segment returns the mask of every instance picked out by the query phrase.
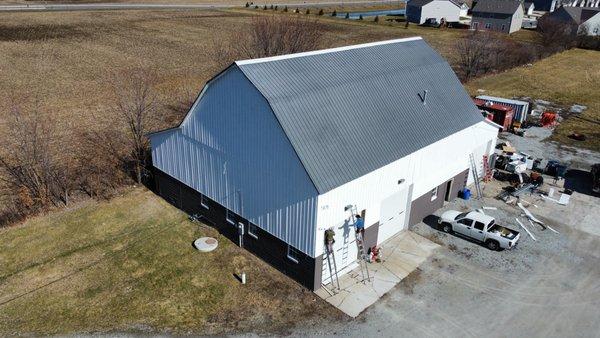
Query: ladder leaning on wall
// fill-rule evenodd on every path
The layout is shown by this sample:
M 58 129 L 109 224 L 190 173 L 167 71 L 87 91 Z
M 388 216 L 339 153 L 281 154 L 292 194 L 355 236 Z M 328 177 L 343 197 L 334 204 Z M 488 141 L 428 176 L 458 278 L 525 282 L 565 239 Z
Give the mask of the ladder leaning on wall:
M 361 271 L 362 278 L 362 282 L 364 283 L 371 280 L 370 275 L 367 264 L 368 258 L 364 245 L 364 240 L 363 235 L 355 231 L 355 238 L 359 252 L 359 256 L 358 261 Z M 351 214 L 351 219 L 354 225 L 356 222 L 357 209 L 355 205 L 350 205 L 346 207 L 346 210 L 350 210 Z
M 336 285 L 337 287 L 337 291 L 341 290 L 340 289 L 337 266 L 336 264 L 335 255 L 333 248 L 330 249 L 327 244 L 325 244 L 325 248 L 327 255 L 327 259 L 328 267 L 330 275 L 331 283 L 333 290 L 334 294 L 336 291 Z
M 479 177 L 477 168 L 473 153 L 470 153 L 469 156 L 472 174 L 473 174 L 474 182 L 476 189 L 477 195 L 477 199 L 481 199 L 483 196 L 482 189 L 480 185 L 480 179 Z

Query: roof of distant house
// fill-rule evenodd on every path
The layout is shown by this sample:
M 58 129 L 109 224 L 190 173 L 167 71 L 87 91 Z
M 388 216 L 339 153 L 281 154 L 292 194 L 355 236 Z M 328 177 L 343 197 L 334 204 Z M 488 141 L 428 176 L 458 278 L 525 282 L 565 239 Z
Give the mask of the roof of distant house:
M 318 191 L 323 193 L 378 169 L 457 132 L 481 122 L 483 118 L 448 63 L 420 37 L 415 37 L 302 53 L 235 62 L 235 64 L 268 101 L 277 119 Z
M 426 5 L 436 0 L 410 0 L 407 2 L 407 6 L 421 7 Z M 438 1 L 448 1 L 452 3 L 458 7 L 460 7 L 462 6 L 462 2 L 458 0 L 437 0 Z
M 523 3 L 519 0 L 479 0 L 474 7 L 473 10 L 474 13 L 487 13 L 510 14 L 514 14 L 519 7 Z
M 600 8 L 586 7 L 578 7 L 564 6 L 560 8 L 562 8 L 578 25 L 584 23 L 592 17 L 599 13 L 600 13 Z

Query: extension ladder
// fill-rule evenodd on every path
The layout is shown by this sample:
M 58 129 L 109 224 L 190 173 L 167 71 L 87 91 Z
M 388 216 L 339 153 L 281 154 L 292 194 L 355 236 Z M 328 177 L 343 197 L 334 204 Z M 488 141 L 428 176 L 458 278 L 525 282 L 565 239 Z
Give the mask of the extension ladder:
M 368 268 L 367 262 L 368 258 L 364 245 L 364 239 L 362 235 L 355 231 L 355 238 L 359 252 L 359 258 L 358 260 L 361 271 L 362 277 L 362 282 L 369 281 L 371 280 Z M 356 219 L 355 215 L 357 214 L 357 210 L 356 206 L 352 206 L 350 209 L 352 222 L 356 224 Z
M 483 195 L 479 180 L 480 180 L 478 173 L 476 164 L 473 153 L 470 153 L 469 156 L 470 160 L 471 170 L 472 171 L 475 185 L 477 194 L 477 199 L 481 199 Z
M 336 263 L 335 256 L 333 248 L 332 249 L 330 253 L 329 248 L 325 244 L 325 249 L 327 253 L 327 259 L 330 276 L 332 288 L 333 288 L 333 292 L 335 293 L 336 289 L 336 284 L 338 292 L 340 289 L 337 266 Z M 335 277 L 335 285 L 334 282 L 334 275 Z M 333 264 L 332 263 L 333 260 Z M 333 265 L 333 269 L 332 268 Z

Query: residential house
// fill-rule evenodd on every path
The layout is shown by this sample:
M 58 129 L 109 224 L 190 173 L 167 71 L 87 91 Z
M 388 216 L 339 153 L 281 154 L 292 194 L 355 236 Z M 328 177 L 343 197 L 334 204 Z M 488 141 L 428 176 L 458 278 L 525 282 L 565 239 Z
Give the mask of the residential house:
M 529 16 L 533 15 L 534 9 L 535 9 L 535 5 L 533 1 L 529 1 L 531 2 L 524 2 L 524 7 L 525 15 Z
M 406 19 L 410 22 L 421 24 L 438 24 L 442 22 L 442 20 L 446 22 L 458 22 L 461 14 L 461 3 L 454 0 L 409 0 L 406 5 Z
M 524 15 L 524 8 L 523 3 L 519 0 L 478 0 L 472 11 L 472 16 L 471 29 L 478 30 L 487 30 L 501 32 L 510 34 L 521 29 Z
M 600 8 L 580 7 L 572 7 L 562 6 L 551 13 L 545 14 L 549 17 L 566 23 L 572 26 L 574 33 L 579 34 L 594 36 L 600 35 Z
M 316 51 L 235 62 L 207 82 L 180 126 L 149 134 L 157 193 L 172 204 L 213 224 L 220 232 L 311 290 L 319 289 L 330 275 L 326 267 L 325 230 L 334 229 L 336 242 L 333 247 L 338 275 L 357 267 L 358 250 L 351 212 L 364 215 L 365 232 L 364 243 L 368 247 L 380 244 L 442 207 L 444 202 L 456 198 L 460 190 L 473 181 L 469 158 L 472 153 L 479 168 L 483 166 L 483 155 L 492 154 L 497 138 L 497 126 L 484 119 L 447 62 L 419 36 Z

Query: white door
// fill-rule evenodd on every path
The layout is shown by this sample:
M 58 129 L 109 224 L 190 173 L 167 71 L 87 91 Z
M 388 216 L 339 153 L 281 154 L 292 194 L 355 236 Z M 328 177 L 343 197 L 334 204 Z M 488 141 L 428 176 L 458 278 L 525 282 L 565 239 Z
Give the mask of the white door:
M 384 241 L 405 228 L 406 212 L 408 193 L 408 189 L 404 189 L 385 198 L 381 203 L 380 218 L 378 233 L 378 244 Z

